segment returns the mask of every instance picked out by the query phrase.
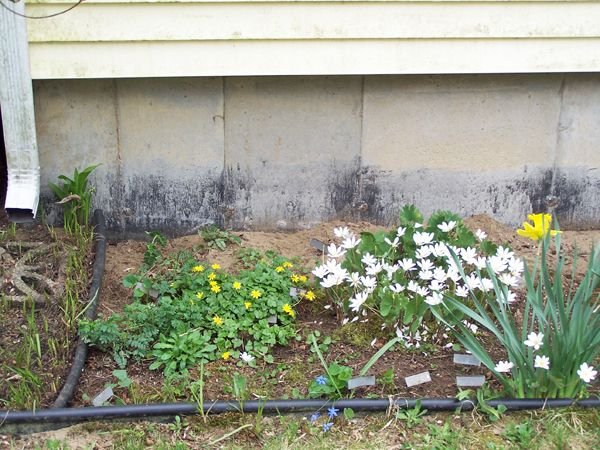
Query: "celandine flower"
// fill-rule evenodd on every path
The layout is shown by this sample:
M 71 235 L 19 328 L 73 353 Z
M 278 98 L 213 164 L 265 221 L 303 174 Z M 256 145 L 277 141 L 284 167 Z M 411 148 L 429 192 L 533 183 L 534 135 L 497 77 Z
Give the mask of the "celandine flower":
M 518 229 L 517 234 L 528 238 L 537 241 L 550 233 L 551 236 L 555 236 L 559 232 L 555 230 L 550 230 L 552 218 L 550 214 L 529 214 L 528 219 L 533 222 L 533 225 L 527 222 L 523 222 L 523 229 Z
M 292 318 L 295 317 L 295 313 L 291 306 L 287 303 L 282 306 L 283 313 L 284 312 L 291 316 Z
M 593 379 L 594 380 L 598 373 L 594 368 L 593 366 L 588 366 L 588 364 L 584 362 L 577 371 L 577 373 L 582 380 L 586 383 L 590 383 Z
M 226 352 L 223 352 L 221 356 L 223 358 L 221 359 L 228 360 L 230 358 L 231 354 L 229 351 L 224 351 Z
M 261 298 L 262 294 L 260 291 L 256 290 L 252 290 L 250 294 L 251 297 L 255 299 Z
M 243 303 L 245 304 L 244 305 L 246 310 L 250 309 L 250 308 L 252 305 L 252 303 L 248 301 L 247 301 Z
M 215 293 L 219 293 L 221 291 L 221 287 L 218 285 L 215 285 L 211 286 L 211 291 Z
M 316 296 L 313 291 L 309 290 L 304 294 L 304 298 L 305 298 L 310 301 L 311 301 L 315 300 Z
M 284 270 L 286 269 L 282 266 L 277 266 L 275 269 L 276 272 L 279 273 L 286 271 Z
M 192 272 L 199 273 L 204 271 L 205 270 L 204 266 L 200 265 L 197 265 L 192 268 Z
M 217 315 L 215 315 L 212 319 L 213 323 L 215 323 L 215 325 L 219 326 L 223 325 L 224 322 L 222 318 L 221 318 Z
M 216 264 L 212 264 L 211 267 L 213 270 L 217 270 L 220 269 L 221 266 L 219 264 L 215 263 Z
M 204 294 L 203 292 L 200 292 L 196 293 L 196 298 L 200 299 L 200 300 L 204 298 Z
M 232 285 L 233 289 L 237 290 L 241 289 L 242 286 L 240 282 L 238 281 L 234 281 Z
M 534 363 L 534 367 L 537 368 L 543 368 L 541 369 L 549 370 L 550 366 L 549 362 L 550 362 L 548 357 L 543 355 L 536 355 Z
M 527 337 L 529 338 L 523 343 L 526 345 L 535 349 L 533 350 L 537 350 L 543 345 L 543 341 L 544 335 L 545 334 L 532 332 Z

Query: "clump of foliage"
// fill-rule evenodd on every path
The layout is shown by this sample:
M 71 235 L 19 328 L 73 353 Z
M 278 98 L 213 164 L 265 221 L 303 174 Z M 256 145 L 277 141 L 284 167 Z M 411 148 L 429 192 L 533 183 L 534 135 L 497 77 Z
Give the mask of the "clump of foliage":
M 483 300 L 493 295 L 492 283 L 489 277 L 476 278 L 475 272 L 487 273 L 489 261 L 502 281 L 511 287 L 517 286 L 523 263 L 512 255 L 508 256 L 508 250 L 489 241 L 481 230 L 474 234 L 467 228 L 460 217 L 449 211 L 436 211 L 427 221 L 415 206 L 407 205 L 399 213 L 399 226 L 391 230 L 373 233 L 361 232 L 359 238 L 346 227 L 333 229 L 341 244 L 332 243 L 327 248 L 327 261 L 312 272 L 320 281 L 321 286 L 327 290 L 335 304 L 346 316 L 355 314 L 354 321 L 363 316 L 376 315 L 400 331 L 399 324 L 409 325 L 411 333 L 417 330 L 422 322 L 432 318 L 431 307 L 441 303 L 445 295 L 451 294 L 467 300 L 470 290 L 476 291 L 478 299 Z M 450 307 L 444 310 L 444 317 L 454 323 L 463 318 L 462 312 L 457 307 Z M 459 255 L 469 276 L 464 280 L 452 255 Z
M 133 290 L 134 301 L 125 307 L 124 313 L 93 321 L 82 320 L 79 333 L 89 343 L 112 353 L 119 364 L 123 367 L 129 358 L 154 358 L 151 369 L 163 368 L 166 374 L 184 371 L 195 364 L 221 359 L 237 359 L 249 363 L 257 358 L 272 362 L 271 349 L 276 345 L 285 345 L 295 334 L 295 306 L 300 300 L 290 296 L 291 287 L 300 287 L 308 281 L 305 274 L 294 272 L 294 265 L 283 257 L 272 252 L 265 253 L 252 268 L 234 274 L 223 271 L 218 264 L 200 263 L 183 251 L 171 257 L 155 257 L 152 270 L 124 277 L 124 285 Z M 154 253 L 159 247 L 153 247 Z
M 64 228 L 70 232 L 76 231 L 77 227 L 87 226 L 89 223 L 91 204 L 93 189 L 88 187 L 88 179 L 90 175 L 99 165 L 91 165 L 80 172 L 75 168 L 72 179 L 63 174 L 57 178 L 62 181 L 60 186 L 53 183 L 49 183 L 50 188 L 59 201 L 58 203 L 64 206 Z
M 525 223 L 519 234 L 539 242 L 541 253 L 532 270 L 525 268 L 526 301 L 523 311 L 515 311 L 507 300 L 507 289 L 497 275 L 491 271 L 491 277 L 495 299 L 485 305 L 471 292 L 473 306 L 469 307 L 460 300 L 449 296 L 443 304 L 436 308 L 436 313 L 443 319 L 443 308 L 457 308 L 477 324 L 489 330 L 506 351 L 508 360 L 495 363 L 468 327 L 459 322 L 453 326 L 457 337 L 462 344 L 482 361 L 502 383 L 508 395 L 518 397 L 550 398 L 559 397 L 573 398 L 584 394 L 587 383 L 591 383 L 598 374 L 593 365 L 600 352 L 600 297 L 598 290 L 600 283 L 600 245 L 592 249 L 585 275 L 576 288 L 573 284 L 574 275 L 567 290 L 563 278 L 565 255 L 561 253 L 560 234 L 555 230 L 550 230 L 551 216 L 547 214 L 529 215 L 534 224 Z M 556 266 L 551 267 L 547 259 L 550 254 L 557 254 Z M 557 236 L 553 241 L 549 236 Z
M 241 241 L 240 237 L 226 230 L 222 230 L 214 225 L 209 226 L 209 227 L 202 229 L 199 233 L 209 248 L 215 248 L 221 250 L 225 250 L 229 244 L 233 244 L 240 245 Z

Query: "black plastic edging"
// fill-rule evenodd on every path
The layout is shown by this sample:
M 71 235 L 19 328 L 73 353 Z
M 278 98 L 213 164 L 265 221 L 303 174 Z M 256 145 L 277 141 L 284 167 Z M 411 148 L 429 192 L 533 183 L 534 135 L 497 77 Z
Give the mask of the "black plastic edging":
M 103 213 L 100 209 L 96 209 L 93 215 L 92 224 L 94 228 L 95 253 L 95 257 L 89 294 L 89 299 L 85 313 L 85 317 L 91 320 L 95 319 L 100 296 L 100 291 L 104 272 L 106 252 L 106 228 L 105 219 Z M 79 338 L 71 368 L 63 387 L 52 406 L 52 408 L 65 408 L 67 404 L 72 398 L 80 377 L 87 358 L 88 346 L 81 338 Z
M 341 410 L 351 408 L 357 412 L 374 411 L 385 411 L 391 408 L 408 409 L 415 408 L 420 401 L 420 407 L 429 411 L 471 411 L 476 405 L 475 401 L 443 398 L 408 399 L 398 398 L 396 399 L 344 399 L 336 401 L 316 400 L 274 400 L 241 402 L 235 401 L 218 401 L 205 403 L 202 408 L 205 414 L 218 414 L 227 412 L 262 413 L 288 413 L 316 411 L 333 406 Z M 34 411 L 0 411 L 0 424 L 44 424 L 75 423 L 92 420 L 157 417 L 200 414 L 200 409 L 197 403 L 172 403 L 168 404 L 155 404 L 118 406 L 46 409 Z M 486 403 L 491 407 L 504 406 L 510 411 L 555 408 L 574 406 L 586 408 L 600 408 L 600 398 L 579 400 L 565 399 L 510 399 L 492 400 Z

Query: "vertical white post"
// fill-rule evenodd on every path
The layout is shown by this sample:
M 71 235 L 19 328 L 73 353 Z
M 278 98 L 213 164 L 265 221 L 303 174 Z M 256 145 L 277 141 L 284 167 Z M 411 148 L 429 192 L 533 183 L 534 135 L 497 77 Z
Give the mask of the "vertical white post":
M 5 207 L 10 219 L 16 222 L 33 221 L 37 211 L 40 188 L 40 175 L 39 160 L 36 136 L 32 84 L 30 73 L 26 20 L 0 6 L 0 104 L 6 152 L 8 183 Z M 16 3 L 4 2 L 7 6 L 17 13 L 24 14 L 25 6 L 23 0 Z

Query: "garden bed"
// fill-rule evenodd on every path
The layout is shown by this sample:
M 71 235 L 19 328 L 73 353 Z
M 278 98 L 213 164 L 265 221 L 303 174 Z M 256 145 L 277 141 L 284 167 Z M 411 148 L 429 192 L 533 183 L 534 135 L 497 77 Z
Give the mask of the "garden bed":
M 72 403 L 76 406 L 89 405 L 94 397 L 111 384 L 115 394 L 110 403 L 137 403 L 193 400 L 189 384 L 202 379 L 204 400 L 239 399 L 306 398 L 310 383 L 325 372 L 309 336 L 318 331 L 317 342 L 327 364 L 335 362 L 351 367 L 355 376 L 372 356 L 395 335 L 375 320 L 343 324 L 323 292 L 313 301 L 301 301 L 295 309 L 296 337 L 285 346 L 274 347 L 273 362 L 256 361 L 256 367 L 251 367 L 234 358 L 206 363 L 201 375 L 197 366 L 191 368 L 186 376 L 170 378 L 166 383 L 161 370 L 150 370 L 151 360 L 131 361 L 127 366 L 125 379 L 122 371 L 117 378 L 114 372 L 120 368 L 111 355 L 92 348 L 81 380 Z M 453 362 L 454 353 L 464 353 L 464 349 L 451 346 L 456 343 L 441 329 L 436 332 L 437 341 L 425 335 L 409 349 L 398 344 L 376 361 L 368 373 L 376 377 L 377 385 L 359 388 L 350 394 L 356 397 L 453 397 L 457 394 L 456 375 L 484 375 L 488 387 L 495 389 L 499 387 L 493 380 L 492 374 L 483 367 L 458 365 Z M 163 253 L 172 255 L 181 250 L 191 251 L 195 259 L 208 265 L 218 264 L 223 272 L 238 272 L 242 267 L 244 258 L 239 249 L 273 250 L 300 267 L 311 269 L 322 260 L 322 253 L 309 244 L 313 238 L 327 243 L 335 239 L 332 231 L 335 227 L 348 225 L 354 232 L 379 229 L 367 223 L 353 224 L 332 222 L 292 234 L 253 232 L 240 233 L 241 245 L 230 245 L 224 250 L 209 247 L 199 235 L 187 236 L 169 241 Z M 108 245 L 106 267 L 99 312 L 101 316 L 119 313 L 131 302 L 132 290 L 123 286 L 123 279 L 139 270 L 147 250 L 146 242 L 123 241 Z M 507 245 L 517 254 L 532 262 L 539 247 L 530 240 L 517 236 L 513 230 L 486 216 L 476 216 L 466 220 L 467 226 L 473 230 L 480 229 L 486 232 L 490 241 Z M 580 279 L 584 273 L 592 242 L 600 242 L 600 231 L 571 232 L 567 231 L 562 235 L 564 253 L 570 256 L 575 247 L 580 249 L 576 277 Z M 503 349 L 494 347 L 494 340 L 480 331 L 488 351 L 497 360 L 506 358 Z M 432 381 L 409 388 L 404 378 L 428 371 Z M 523 301 L 523 289 L 518 291 L 517 309 Z

